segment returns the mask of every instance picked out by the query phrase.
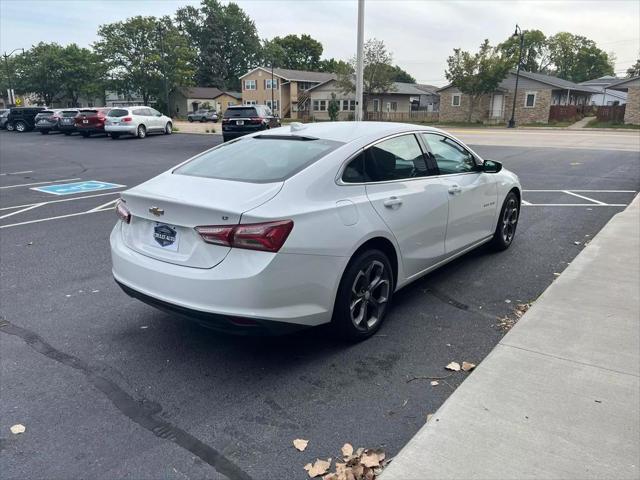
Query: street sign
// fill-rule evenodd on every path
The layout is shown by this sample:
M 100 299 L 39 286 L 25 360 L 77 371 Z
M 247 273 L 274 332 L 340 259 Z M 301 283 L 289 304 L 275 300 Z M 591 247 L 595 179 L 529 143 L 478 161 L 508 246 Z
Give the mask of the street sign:
M 116 184 L 107 182 L 103 182 L 92 180 L 90 181 L 86 181 L 36 187 L 32 187 L 31 190 L 38 191 L 55 195 L 70 195 L 78 193 L 84 193 L 94 191 L 104 190 L 125 187 L 125 185 Z

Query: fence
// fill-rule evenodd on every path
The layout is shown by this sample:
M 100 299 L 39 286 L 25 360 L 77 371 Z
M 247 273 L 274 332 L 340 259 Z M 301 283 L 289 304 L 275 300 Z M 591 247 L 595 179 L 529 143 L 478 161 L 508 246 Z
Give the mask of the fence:
M 429 123 L 438 122 L 439 118 L 439 112 L 416 110 L 418 111 L 400 112 L 365 112 L 365 119 L 369 121 L 379 121 L 402 122 L 424 122 Z
M 625 109 L 626 105 L 620 105 L 616 106 L 599 106 L 596 112 L 597 120 L 601 122 L 624 123 Z
M 550 108 L 549 118 L 549 122 L 556 122 L 571 121 L 578 120 L 581 115 L 578 106 L 574 105 L 552 105 Z

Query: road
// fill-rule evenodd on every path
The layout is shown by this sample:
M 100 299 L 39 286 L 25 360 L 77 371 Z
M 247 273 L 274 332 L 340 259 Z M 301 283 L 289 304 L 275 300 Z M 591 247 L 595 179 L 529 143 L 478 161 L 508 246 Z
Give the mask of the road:
M 411 285 L 396 296 L 394 308 L 378 335 L 364 343 L 348 346 L 334 341 L 324 327 L 276 338 L 233 337 L 211 332 L 129 299 L 111 279 L 108 235 L 116 220 L 110 204 L 121 190 L 141 182 L 219 141 L 217 136 L 194 135 L 150 136 L 146 140 L 66 137 L 0 132 L 0 383 L 0 467 L 4 478 L 124 478 L 307 479 L 303 466 L 317 457 L 335 457 L 344 442 L 366 447 L 381 447 L 393 456 L 463 380 L 466 374 L 455 374 L 435 386 L 414 376 L 445 376 L 444 366 L 452 361 L 480 363 L 504 334 L 495 324 L 519 303 L 534 301 L 602 226 L 640 191 L 640 155 L 637 151 L 482 145 L 492 139 L 486 132 L 473 148 L 483 156 L 501 161 L 521 177 L 526 202 L 513 247 L 498 255 L 481 248 Z M 127 186 L 89 193 L 57 197 L 31 188 L 89 180 Z M 290 445 L 296 437 L 311 441 L 303 454 Z M 27 428 L 24 434 L 11 435 L 9 427 L 20 422 Z

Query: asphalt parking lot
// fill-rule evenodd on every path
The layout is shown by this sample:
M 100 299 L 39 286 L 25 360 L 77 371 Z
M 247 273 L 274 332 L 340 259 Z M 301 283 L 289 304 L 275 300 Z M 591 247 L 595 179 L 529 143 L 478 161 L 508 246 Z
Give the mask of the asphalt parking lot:
M 632 149 L 566 147 L 494 146 L 489 138 L 473 148 L 484 157 L 498 160 L 521 177 L 525 203 L 513 248 L 497 255 L 483 248 L 463 257 L 406 288 L 395 297 L 395 306 L 379 334 L 364 343 L 349 346 L 333 341 L 324 328 L 273 338 L 234 337 L 211 332 L 128 298 L 111 280 L 108 235 L 116 220 L 111 204 L 123 189 L 135 185 L 219 142 L 220 137 L 182 134 L 118 140 L 0 132 L 0 442 L 2 478 L 162 478 L 307 479 L 303 466 L 317 457 L 335 457 L 345 441 L 363 447 L 381 447 L 393 457 L 468 374 L 457 372 L 435 386 L 414 376 L 446 376 L 444 368 L 450 361 L 479 363 L 503 335 L 497 319 L 512 314 L 516 304 L 534 301 L 611 217 L 629 203 L 640 188 L 640 154 Z M 61 196 L 32 188 L 89 181 L 102 182 L 102 189 Z M 290 443 L 297 437 L 311 441 L 305 453 L 296 451 Z M 26 426 L 26 433 L 12 436 L 8 428 L 17 422 Z

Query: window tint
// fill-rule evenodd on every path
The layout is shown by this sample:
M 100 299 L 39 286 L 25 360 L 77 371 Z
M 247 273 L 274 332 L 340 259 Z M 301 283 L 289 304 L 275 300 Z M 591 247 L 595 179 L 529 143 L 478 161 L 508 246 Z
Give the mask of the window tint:
M 427 176 L 428 174 L 426 162 L 417 140 L 413 134 L 400 136 L 378 143 L 366 150 L 365 165 L 365 174 L 369 181 L 384 181 L 417 177 Z
M 255 108 L 251 107 L 245 108 L 230 108 L 225 111 L 224 117 L 228 118 L 233 117 L 243 118 L 250 117 L 254 117 L 258 116 Z
M 126 116 L 128 115 L 128 111 L 124 109 L 111 109 L 107 115 L 109 117 L 117 117 L 117 118 Z
M 306 140 L 298 138 L 285 138 L 266 135 L 258 137 L 247 138 L 224 144 L 195 158 L 188 163 L 176 169 L 174 173 L 179 174 L 256 183 L 264 183 L 281 181 L 298 172 L 339 146 L 340 142 L 319 139 L 315 140 Z
M 449 174 L 470 172 L 476 170 L 476 166 L 474 158 L 469 152 L 457 143 L 450 139 L 441 135 L 433 134 L 422 134 L 424 139 L 428 145 L 436 161 L 440 174 Z
M 147 114 L 150 116 L 158 116 L 162 115 L 156 110 L 152 108 L 148 108 L 146 109 L 149 113 Z M 205 111 L 205 113 L 207 112 L 209 111 Z
M 146 109 L 140 108 L 141 109 L 136 109 L 132 110 L 132 112 L 134 115 L 147 116 Z
M 361 152 L 357 157 L 350 161 L 343 173 L 342 177 L 342 181 L 346 183 L 362 183 L 367 181 L 364 169 L 364 164 L 365 154 Z

